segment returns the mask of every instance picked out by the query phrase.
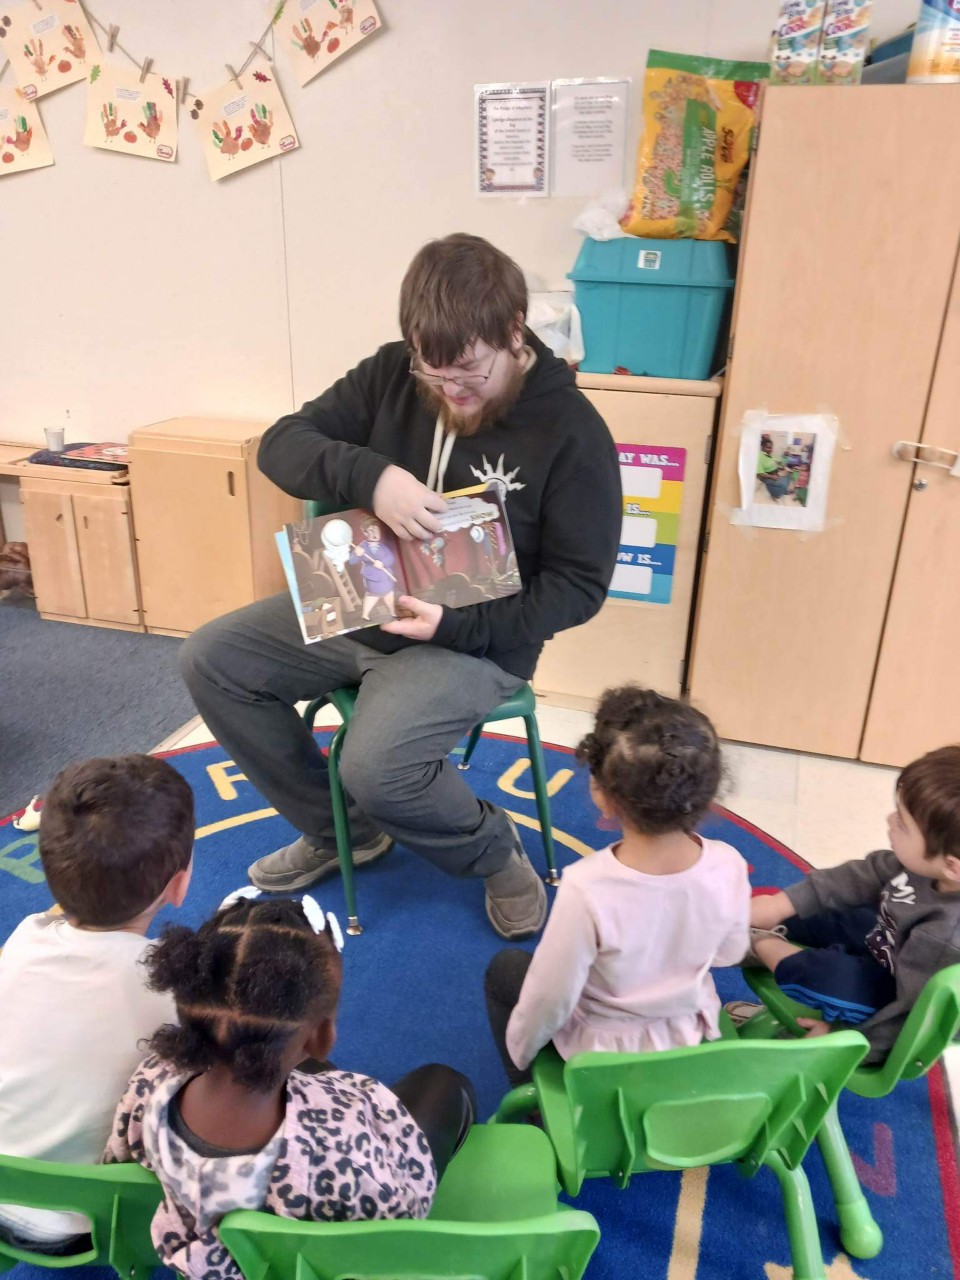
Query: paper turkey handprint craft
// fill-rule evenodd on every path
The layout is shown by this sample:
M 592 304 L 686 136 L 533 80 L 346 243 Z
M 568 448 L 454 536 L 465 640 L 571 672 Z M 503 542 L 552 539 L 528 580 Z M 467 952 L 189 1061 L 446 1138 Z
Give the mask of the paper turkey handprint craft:
M 111 138 L 117 136 L 126 125 L 126 119 L 118 120 L 115 106 L 112 101 L 103 104 L 101 110 L 101 119 L 106 137 Z
M 254 141 L 264 146 L 269 143 L 273 122 L 273 114 L 262 103 L 258 103 L 255 108 L 250 109 L 251 123 L 246 127 Z
M 42 39 L 28 41 L 24 46 L 24 55 L 37 74 L 42 79 L 46 79 L 48 68 L 56 59 L 56 55 L 52 54 L 48 56 L 44 54 L 44 48 Z
M 28 126 L 25 116 L 19 114 L 15 120 L 15 126 L 16 132 L 14 137 L 7 136 L 5 140 L 7 144 L 12 146 L 23 154 L 29 150 L 33 134 L 32 128 Z
M 219 150 L 221 155 L 231 157 L 237 154 L 240 148 L 240 140 L 242 133 L 242 126 L 236 126 L 235 130 L 231 132 L 228 122 L 225 120 L 221 122 L 215 121 L 212 127 L 212 136 L 214 144 Z
M 191 97 L 190 115 L 196 122 L 211 178 L 215 181 L 241 173 L 249 167 L 296 149 L 299 144 L 293 124 L 276 80 L 273 67 L 264 58 L 257 58 L 243 75 L 203 92 L 200 96 Z
M 64 51 L 70 54 L 77 62 L 85 62 L 85 42 L 82 33 L 72 25 L 68 25 L 63 28 L 68 44 L 64 45 Z
M 374 0 L 298 0 L 298 20 L 289 29 L 290 37 L 280 42 L 282 51 L 290 58 L 301 85 L 305 85 L 328 67 L 341 56 L 379 28 L 380 22 Z
M 163 119 L 163 112 L 158 112 L 156 102 L 146 102 L 142 109 L 146 122 L 139 122 L 138 127 L 146 136 L 149 140 L 154 141 L 160 132 Z
M 129 69 L 113 64 L 96 62 L 89 70 L 87 106 L 84 139 L 86 145 L 134 157 L 169 162 L 175 161 L 178 141 L 176 100 L 171 92 L 164 98 L 165 78 L 159 73 L 148 72 L 144 77 L 135 66 Z
M 11 174 L 52 165 L 54 160 L 37 108 L 27 100 L 19 89 L 5 89 L 0 85 L 0 177 Z
M 292 37 L 294 45 L 308 57 L 314 59 L 320 51 L 327 34 L 326 29 L 319 42 L 314 34 L 310 18 L 300 20 L 299 24 L 294 25 L 292 29 Z

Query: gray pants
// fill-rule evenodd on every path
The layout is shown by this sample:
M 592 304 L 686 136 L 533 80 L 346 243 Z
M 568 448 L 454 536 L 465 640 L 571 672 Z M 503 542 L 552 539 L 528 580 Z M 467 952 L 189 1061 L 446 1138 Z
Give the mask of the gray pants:
M 334 831 L 326 761 L 294 708 L 298 701 L 316 698 L 342 685 L 361 686 L 341 758 L 341 778 L 351 800 L 351 833 L 355 844 L 362 844 L 380 830 L 451 875 L 485 877 L 504 868 L 515 842 L 503 810 L 476 797 L 447 755 L 462 737 L 523 682 L 490 662 L 429 645 L 419 645 L 385 656 L 345 636 L 304 645 L 290 597 L 285 593 L 250 605 L 205 625 L 184 642 L 180 655 L 181 671 L 206 725 L 257 790 L 314 845 L 334 849 Z

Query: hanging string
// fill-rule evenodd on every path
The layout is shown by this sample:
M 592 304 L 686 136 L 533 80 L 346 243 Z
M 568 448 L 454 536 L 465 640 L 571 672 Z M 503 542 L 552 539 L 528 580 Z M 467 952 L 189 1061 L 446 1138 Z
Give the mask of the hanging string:
M 90 23 L 95 27 L 108 39 L 108 52 L 117 49 L 141 72 L 142 79 L 152 66 L 152 59 L 139 60 L 122 46 L 117 38 L 118 27 L 104 25 L 81 0 L 78 0 L 81 9 Z M 270 20 L 257 41 L 250 41 L 251 51 L 241 65 L 237 73 L 238 77 L 243 75 L 258 53 L 270 62 L 270 56 L 263 46 L 272 29 L 281 18 L 287 0 L 279 0 Z M 0 80 L 11 62 L 8 57 L 0 65 Z
M 238 76 L 242 76 L 258 52 L 263 56 L 267 56 L 261 47 L 285 8 L 286 0 L 280 0 L 267 25 L 257 41 L 251 43 L 251 51 L 238 70 Z M 114 30 L 106 26 L 94 15 L 88 6 L 79 0 L 81 8 L 90 22 L 109 40 Z M 117 49 L 143 73 L 144 61 L 138 59 L 122 46 L 114 36 L 113 48 Z M 0 69 L 1 77 L 6 65 Z

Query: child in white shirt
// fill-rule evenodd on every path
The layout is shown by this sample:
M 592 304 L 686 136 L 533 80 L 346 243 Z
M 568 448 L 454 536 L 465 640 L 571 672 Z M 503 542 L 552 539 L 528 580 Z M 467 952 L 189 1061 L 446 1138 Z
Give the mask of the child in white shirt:
M 177 1017 L 171 996 L 148 990 L 140 961 L 149 945 L 144 934 L 163 904 L 181 905 L 190 880 L 194 831 L 193 794 L 187 782 L 166 761 L 142 755 L 89 760 L 61 771 L 44 799 L 38 849 L 49 888 L 60 908 L 25 918 L 8 939 L 0 956 L 0 1003 L 4 1029 L 0 1042 L 0 1151 L 7 1155 L 73 1163 L 98 1163 L 111 1128 L 117 1102 L 142 1055 L 137 1043 Z M 53 1254 L 77 1251 L 90 1223 L 82 1215 L 4 1204 L 0 1206 L 0 1235 L 20 1247 Z
M 548 924 L 533 956 L 515 947 L 497 953 L 486 972 L 485 991 L 492 1031 L 511 1084 L 525 1083 L 534 1057 L 551 1039 L 563 1059 L 585 1051 L 639 1052 L 672 1048 L 717 1038 L 720 1004 L 710 972 L 712 965 L 736 965 L 748 950 L 750 894 L 746 862 L 731 845 L 694 834 L 720 784 L 722 765 L 717 735 L 706 716 L 688 705 L 633 685 L 604 693 L 593 731 L 579 745 L 576 758 L 590 767 L 590 793 L 601 814 L 622 828 L 622 840 L 565 869 Z

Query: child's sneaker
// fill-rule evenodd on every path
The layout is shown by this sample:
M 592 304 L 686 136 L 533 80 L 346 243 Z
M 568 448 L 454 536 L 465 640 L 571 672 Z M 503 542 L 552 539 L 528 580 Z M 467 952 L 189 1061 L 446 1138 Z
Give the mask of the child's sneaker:
M 724 1003 L 723 1009 L 736 1027 L 740 1027 L 764 1008 L 763 1004 L 740 1000 Z
M 758 938 L 770 937 L 787 938 L 786 925 L 780 924 L 769 930 L 751 927 L 750 932 L 751 945 L 744 957 L 740 962 L 741 967 L 748 967 L 765 968 L 764 962 L 757 956 L 752 944 Z

